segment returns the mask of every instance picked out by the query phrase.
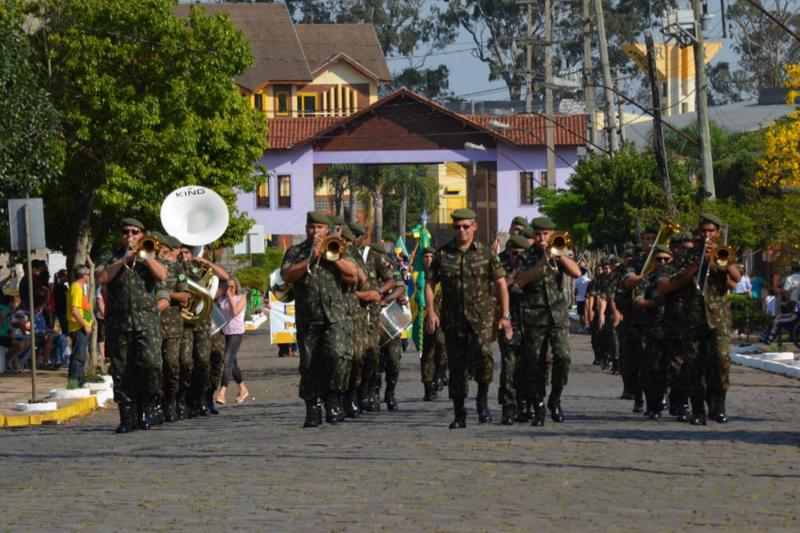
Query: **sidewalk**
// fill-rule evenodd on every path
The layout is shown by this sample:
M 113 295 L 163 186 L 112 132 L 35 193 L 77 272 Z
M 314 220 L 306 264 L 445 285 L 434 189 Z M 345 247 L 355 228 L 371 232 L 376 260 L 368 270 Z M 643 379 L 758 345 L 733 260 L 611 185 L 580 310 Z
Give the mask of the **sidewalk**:
M 31 374 L 27 372 L 22 374 L 0 374 L 0 430 L 11 427 L 21 427 L 51 423 L 59 424 L 76 417 L 85 415 L 97 409 L 97 400 L 93 397 L 78 399 L 69 399 L 51 400 L 57 402 L 58 410 L 40 413 L 28 413 L 15 410 L 17 403 L 26 402 L 31 399 Z M 65 387 L 67 380 L 67 373 L 65 369 L 56 371 L 37 371 L 37 400 L 47 399 L 52 389 Z

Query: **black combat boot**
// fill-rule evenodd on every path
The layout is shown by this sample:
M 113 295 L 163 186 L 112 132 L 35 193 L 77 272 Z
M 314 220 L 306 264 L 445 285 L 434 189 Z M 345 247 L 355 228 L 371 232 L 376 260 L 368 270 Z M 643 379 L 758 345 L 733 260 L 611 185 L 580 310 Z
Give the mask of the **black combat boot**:
M 330 395 L 324 402 L 325 418 L 326 423 L 331 424 L 335 424 L 339 422 L 338 412 L 336 408 L 336 399 L 334 395 Z
M 449 384 L 448 373 L 448 366 L 446 363 L 442 365 L 441 372 L 441 378 L 442 386 L 443 388 L 448 386 Z
M 644 404 L 643 395 L 641 390 L 636 390 L 633 396 L 634 406 L 632 412 L 637 413 L 642 413 L 644 410 Z
M 726 412 L 726 392 L 722 392 L 717 394 L 715 399 L 716 407 L 716 412 L 713 420 L 717 422 L 723 424 L 728 422 L 728 418 Z
M 369 388 L 362 385 L 359 390 L 359 407 L 362 412 L 368 412 L 372 411 L 372 406 Z
M 138 428 L 142 430 L 147 430 L 151 429 L 152 425 L 151 410 L 152 409 L 151 404 L 148 400 L 141 400 L 138 404 L 138 416 L 137 420 Z
M 397 382 L 393 380 L 391 381 L 387 380 L 385 391 L 384 400 L 387 405 L 387 409 L 390 411 L 395 411 L 399 410 L 399 406 L 395 394 L 395 389 Z
M 344 401 L 344 412 L 346 418 L 357 418 L 360 413 L 358 406 L 354 400 L 354 393 L 349 389 L 345 396 Z
M 533 426 L 544 426 L 545 422 L 546 415 L 546 411 L 545 406 L 543 400 L 538 398 L 533 400 L 533 414 L 531 424 Z
M 180 392 L 176 399 L 175 406 L 176 420 L 182 420 L 187 419 L 188 415 L 185 397 L 185 393 Z
M 646 401 L 646 406 L 645 417 L 651 420 L 656 420 L 660 418 L 663 398 L 658 395 L 651 393 L 645 393 Z
M 449 426 L 450 429 L 457 429 L 466 428 L 466 410 L 464 406 L 464 398 L 460 399 L 453 399 L 454 413 L 454 419 Z
M 429 402 L 434 400 L 435 388 L 434 383 L 424 382 L 423 384 L 424 388 L 424 392 L 423 401 L 427 401 Z
M 515 405 L 502 405 L 502 413 L 501 424 L 506 425 L 513 425 L 515 420 Z
M 150 404 L 150 413 L 151 425 L 154 426 L 160 425 L 164 423 L 164 414 L 161 399 L 159 398 L 154 398 Z
M 476 406 L 479 418 L 479 423 L 492 423 L 492 416 L 488 404 L 488 392 L 489 384 L 481 383 L 478 386 L 478 393 L 476 399 Z
M 176 409 L 176 403 L 174 397 L 166 396 L 164 403 L 164 421 L 168 423 L 172 423 L 178 420 Z
M 306 417 L 304 423 L 304 428 L 312 427 L 316 427 L 320 426 L 321 422 L 321 412 L 317 403 L 315 400 L 306 400 Z
M 706 425 L 706 413 L 704 400 L 702 396 L 698 397 L 693 396 L 691 400 L 691 414 L 689 418 L 689 423 L 692 425 Z
M 513 419 L 517 422 L 525 422 L 529 420 L 528 416 L 531 412 L 531 407 L 529 402 L 525 400 L 518 399 L 516 403 L 515 418 Z
M 336 393 L 334 401 L 334 405 L 336 413 L 337 421 L 341 422 L 345 420 L 346 416 L 344 408 L 344 401 L 342 393 Z
M 208 390 L 205 394 L 205 404 L 209 414 L 214 415 L 219 415 L 219 412 L 215 405 L 214 398 L 214 390 Z
M 116 429 L 116 433 L 128 433 L 137 429 L 137 409 L 135 404 L 131 403 L 123 403 L 119 405 L 120 423 Z
M 554 422 L 558 423 L 562 423 L 566 420 L 562 409 L 560 403 L 560 395 L 555 395 L 552 391 L 548 401 L 548 407 L 551 413 L 551 418 Z
M 380 395 L 380 390 L 381 386 L 380 383 L 376 386 L 373 386 L 371 390 L 371 400 L 374 412 L 379 412 L 383 409 L 381 408 Z
M 205 390 L 197 395 L 195 403 L 196 407 L 196 416 L 209 416 L 210 413 L 207 405 L 205 395 Z

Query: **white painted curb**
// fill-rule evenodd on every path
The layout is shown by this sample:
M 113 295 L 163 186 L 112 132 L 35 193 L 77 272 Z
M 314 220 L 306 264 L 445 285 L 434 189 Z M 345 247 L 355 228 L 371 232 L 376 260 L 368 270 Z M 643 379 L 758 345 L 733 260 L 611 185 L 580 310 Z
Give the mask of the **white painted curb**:
M 16 404 L 15 410 L 23 412 L 44 412 L 53 411 L 57 410 L 57 402 L 41 402 L 35 403 L 21 402 Z
M 58 400 L 59 399 L 77 399 L 89 397 L 91 395 L 91 391 L 87 388 L 69 389 L 64 389 L 60 388 L 58 389 L 54 389 L 50 391 L 50 398 Z
M 113 383 L 108 382 L 104 381 L 102 382 L 96 382 L 86 383 L 82 386 L 92 392 L 104 391 L 113 390 Z
M 113 390 L 109 389 L 110 390 L 101 390 L 97 391 L 94 395 L 96 399 L 98 407 L 105 407 L 106 403 L 113 400 L 114 395 Z

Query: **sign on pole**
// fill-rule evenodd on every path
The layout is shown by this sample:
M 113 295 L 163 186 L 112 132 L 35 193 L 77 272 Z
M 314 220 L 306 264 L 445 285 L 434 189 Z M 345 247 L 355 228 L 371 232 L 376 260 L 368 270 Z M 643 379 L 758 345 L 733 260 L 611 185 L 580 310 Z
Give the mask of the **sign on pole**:
M 11 249 L 14 251 L 22 251 L 27 249 L 26 239 L 25 206 L 28 206 L 30 223 L 30 250 L 46 249 L 45 238 L 43 208 L 43 203 L 41 198 L 24 198 L 22 199 L 8 199 L 8 206 Z
M 264 226 L 257 224 L 252 226 L 243 240 L 234 246 L 234 254 L 238 255 L 261 254 L 265 253 L 264 240 Z

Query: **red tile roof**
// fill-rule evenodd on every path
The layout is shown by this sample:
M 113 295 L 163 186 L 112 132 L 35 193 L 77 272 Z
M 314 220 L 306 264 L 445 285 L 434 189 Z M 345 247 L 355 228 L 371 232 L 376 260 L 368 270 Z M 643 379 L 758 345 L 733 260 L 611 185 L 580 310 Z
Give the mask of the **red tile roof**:
M 456 113 L 429 99 L 403 88 L 385 97 L 368 107 L 349 117 L 318 117 L 274 118 L 269 121 L 269 149 L 286 149 L 311 141 L 316 137 L 322 135 L 328 136 L 333 135 L 337 127 L 374 110 L 392 100 L 405 96 L 423 103 L 444 114 L 450 116 L 455 120 L 462 120 L 476 128 L 500 140 L 519 146 L 544 146 L 546 120 L 543 115 L 516 115 L 502 116 L 480 115 L 463 115 Z M 580 146 L 585 144 L 586 115 L 560 115 L 555 117 L 555 146 Z M 509 125 L 511 129 L 497 129 L 489 125 L 490 119 Z

